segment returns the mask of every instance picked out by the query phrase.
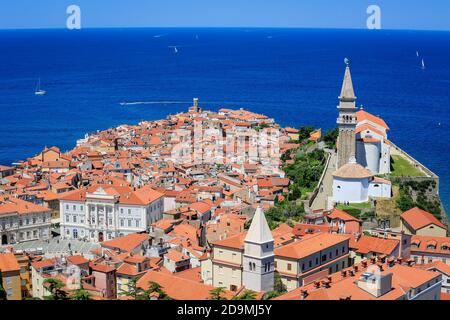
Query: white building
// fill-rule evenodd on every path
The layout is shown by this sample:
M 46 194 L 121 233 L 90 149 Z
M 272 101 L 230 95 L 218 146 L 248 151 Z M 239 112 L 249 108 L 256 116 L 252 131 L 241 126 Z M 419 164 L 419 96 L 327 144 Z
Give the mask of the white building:
M 390 181 L 374 177 L 371 171 L 356 163 L 356 159 L 352 159 L 349 163 L 343 166 L 335 172 L 333 174 L 333 203 L 363 203 L 368 201 L 370 197 L 374 197 L 391 198 L 391 185 Z
M 45 240 L 51 238 L 50 226 L 51 228 L 51 211 L 48 209 L 30 202 L 8 196 L 2 196 L 0 199 L 0 233 L 1 245 L 5 245 L 34 240 Z
M 93 242 L 100 242 L 133 233 L 145 231 L 152 223 L 161 219 L 164 211 L 164 198 L 163 194 L 154 190 L 148 186 L 135 190 L 127 186 L 103 185 L 96 185 L 87 189 L 77 190 L 69 192 L 60 198 L 61 232 L 62 239 L 86 239 Z
M 361 108 L 358 112 L 356 106 L 356 99 L 348 60 L 346 60 L 347 67 L 346 68 L 340 96 L 339 97 L 340 102 L 338 107 L 339 113 L 337 120 L 337 124 L 339 131 L 339 135 L 337 141 L 338 167 L 339 168 L 347 164 L 350 158 L 356 157 L 357 163 L 370 170 L 374 175 L 379 174 L 385 174 L 390 172 L 390 145 L 386 134 L 390 130 L 384 120 L 365 111 Z
M 370 114 L 362 109 L 356 113 L 357 121 L 357 126 L 355 131 L 356 135 L 356 154 L 357 162 L 369 170 L 374 174 L 385 174 L 390 172 L 390 145 L 387 139 L 387 133 L 389 129 L 387 125 L 382 119 Z
M 244 241 L 243 268 L 243 278 L 242 283 L 245 288 L 257 292 L 266 292 L 273 291 L 274 283 L 274 240 L 263 211 L 260 206 L 258 207 L 253 218 L 252 222 Z

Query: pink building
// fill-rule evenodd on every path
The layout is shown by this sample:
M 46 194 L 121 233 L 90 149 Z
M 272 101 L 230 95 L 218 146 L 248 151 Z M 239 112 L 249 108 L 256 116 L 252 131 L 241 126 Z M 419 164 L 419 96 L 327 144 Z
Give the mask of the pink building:
M 334 208 L 327 218 L 329 222 L 332 231 L 341 234 L 361 234 L 362 230 L 362 221 L 341 210 Z

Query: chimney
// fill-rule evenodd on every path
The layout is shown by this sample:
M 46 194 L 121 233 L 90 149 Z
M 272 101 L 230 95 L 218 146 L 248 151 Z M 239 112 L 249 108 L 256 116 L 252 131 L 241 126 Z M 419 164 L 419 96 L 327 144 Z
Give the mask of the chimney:
M 397 257 L 397 262 L 400 266 L 402 264 L 403 260 L 400 256 L 398 259 Z
M 376 262 L 376 258 L 375 257 L 371 257 L 370 260 L 371 264 L 375 264 Z
M 357 265 L 353 265 L 353 269 L 355 273 L 358 272 L 358 266 Z
M 383 264 L 380 262 L 378 262 L 377 265 L 379 267 L 380 271 L 383 271 Z
M 320 288 L 320 282 L 318 281 L 314 281 L 314 287 L 316 288 Z
M 308 295 L 308 291 L 306 290 L 301 290 L 301 296 L 300 294 L 301 300 L 304 300 Z
M 343 270 L 341 271 L 341 275 L 344 279 L 347 275 L 347 271 Z
M 393 267 L 393 266 L 395 263 L 395 258 L 392 256 L 388 258 L 387 261 L 389 267 Z
M 349 274 L 351 277 L 355 276 L 355 274 L 353 270 L 349 270 Z
M 363 268 L 367 268 L 367 264 L 368 266 L 367 260 L 362 260 L 361 263 Z

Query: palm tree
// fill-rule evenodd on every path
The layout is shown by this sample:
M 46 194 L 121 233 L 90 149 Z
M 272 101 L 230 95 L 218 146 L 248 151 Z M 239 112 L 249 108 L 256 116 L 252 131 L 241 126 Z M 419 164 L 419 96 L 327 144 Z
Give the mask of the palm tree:
M 217 288 L 210 290 L 210 300 L 227 300 L 221 295 L 225 293 L 225 288 L 223 287 L 217 287 Z
M 74 300 L 92 300 L 92 295 L 88 291 L 84 289 L 82 285 L 81 285 L 79 289 L 74 290 L 71 295 L 71 299 Z
M 255 292 L 251 290 L 245 290 L 243 293 L 232 298 L 234 299 L 231 300 L 255 300 L 256 298 L 256 292 Z
M 48 300 L 62 300 L 67 298 L 67 293 L 63 290 L 62 289 L 65 285 L 61 280 L 52 278 L 51 278 L 44 280 L 44 282 L 43 283 L 48 285 L 48 289 L 52 295 L 48 296 L 43 297 Z

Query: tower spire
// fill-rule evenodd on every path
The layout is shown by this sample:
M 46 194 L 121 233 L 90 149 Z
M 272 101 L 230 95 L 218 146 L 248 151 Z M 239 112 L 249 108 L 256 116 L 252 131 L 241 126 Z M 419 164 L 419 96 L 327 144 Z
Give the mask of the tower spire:
M 338 169 L 347 163 L 351 158 L 355 158 L 356 154 L 356 142 L 355 131 L 357 122 L 356 115 L 357 108 L 356 107 L 356 99 L 349 65 L 350 63 L 349 59 L 345 58 L 346 67 L 340 96 L 339 97 L 339 115 L 337 121 L 339 131 L 339 135 L 337 141 L 338 164 L 337 165 Z
M 251 242 L 260 244 L 269 242 L 273 242 L 273 237 L 271 231 L 269 227 L 262 208 L 258 206 L 249 229 L 247 235 L 245 239 L 246 242 Z
M 350 63 L 349 59 L 345 58 L 346 69 L 342 86 L 341 93 L 338 99 L 342 102 L 340 103 L 349 102 L 355 102 L 357 98 L 356 98 L 353 85 L 352 80 L 350 69 Z
M 272 291 L 274 286 L 274 240 L 266 219 L 262 208 L 258 207 L 253 218 L 251 225 L 248 231 L 244 242 L 243 269 L 243 279 L 242 283 L 247 289 L 259 292 L 265 292 Z

